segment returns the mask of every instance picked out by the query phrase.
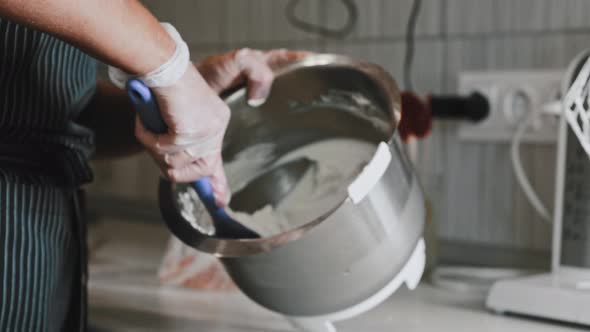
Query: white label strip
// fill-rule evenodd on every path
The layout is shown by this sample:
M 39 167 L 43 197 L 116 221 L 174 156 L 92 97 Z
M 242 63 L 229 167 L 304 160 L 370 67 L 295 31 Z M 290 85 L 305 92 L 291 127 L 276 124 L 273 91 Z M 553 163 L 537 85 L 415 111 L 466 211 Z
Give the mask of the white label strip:
M 359 203 L 371 190 L 381 178 L 387 169 L 391 161 L 391 153 L 389 147 L 386 142 L 381 142 L 378 147 L 376 152 L 372 159 L 363 169 L 357 178 L 348 186 L 348 193 L 354 204 Z

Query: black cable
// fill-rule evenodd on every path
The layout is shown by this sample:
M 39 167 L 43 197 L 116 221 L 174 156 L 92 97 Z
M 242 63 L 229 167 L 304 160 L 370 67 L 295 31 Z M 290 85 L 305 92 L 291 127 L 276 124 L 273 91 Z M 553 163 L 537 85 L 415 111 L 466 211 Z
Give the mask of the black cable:
M 413 91 L 414 87 L 412 77 L 412 67 L 414 58 L 415 48 L 415 29 L 421 6 L 421 0 L 414 0 L 407 23 L 405 40 L 406 42 L 406 50 L 404 60 L 403 74 L 405 89 L 409 91 Z
M 303 31 L 319 35 L 323 37 L 342 39 L 348 36 L 354 29 L 358 20 L 358 9 L 354 0 L 340 0 L 345 7 L 348 13 L 346 23 L 340 28 L 335 28 L 337 29 L 330 28 L 316 24 L 309 23 L 298 18 L 296 14 L 296 9 L 300 2 L 300 0 L 289 0 L 285 9 L 285 14 L 289 23 L 293 26 Z

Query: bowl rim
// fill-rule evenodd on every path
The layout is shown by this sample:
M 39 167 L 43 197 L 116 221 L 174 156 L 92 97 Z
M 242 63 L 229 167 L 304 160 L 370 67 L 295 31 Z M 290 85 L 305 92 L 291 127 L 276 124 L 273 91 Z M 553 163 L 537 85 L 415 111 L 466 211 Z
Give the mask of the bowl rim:
M 300 238 L 324 221 L 343 205 L 350 197 L 345 197 L 334 207 L 320 216 L 305 224 L 277 235 L 255 239 L 234 239 L 218 238 L 201 233 L 190 225 L 176 208 L 174 194 L 175 184 L 161 177 L 159 188 L 159 197 L 161 214 L 171 232 L 184 243 L 198 250 L 223 258 L 242 257 L 267 252 Z M 374 81 L 381 91 L 386 100 L 390 113 L 391 126 L 392 130 L 386 143 L 391 147 L 397 132 L 397 126 L 401 117 L 401 97 L 399 89 L 394 79 L 381 67 L 372 63 L 357 60 L 348 56 L 332 54 L 311 54 L 303 58 L 274 69 L 275 78 L 301 68 L 325 66 L 336 67 L 346 67 L 358 70 Z M 224 100 L 228 105 L 245 96 L 245 88 L 243 87 L 227 95 Z

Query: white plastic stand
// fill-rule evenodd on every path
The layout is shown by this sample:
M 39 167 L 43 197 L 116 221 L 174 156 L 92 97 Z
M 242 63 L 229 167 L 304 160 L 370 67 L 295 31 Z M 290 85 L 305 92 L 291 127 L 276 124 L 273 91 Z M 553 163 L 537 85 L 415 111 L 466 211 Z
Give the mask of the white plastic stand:
M 562 268 L 560 270 L 552 273 L 497 282 L 491 290 L 486 303 L 487 307 L 499 313 L 509 312 L 586 325 L 590 325 L 590 272 L 586 270 L 581 270 Z
M 586 152 L 590 157 L 590 110 L 584 101 L 588 99 L 590 76 L 590 62 L 588 58 L 589 52 L 585 52 L 573 60 L 565 76 L 563 89 L 565 98 L 563 102 L 564 114 L 561 119 L 558 141 L 556 181 L 555 208 L 553 220 L 552 259 L 552 269 L 550 273 L 535 276 L 499 281 L 491 289 L 486 302 L 487 307 L 499 313 L 509 312 L 586 325 L 590 325 L 590 269 L 565 266 L 561 263 L 562 235 L 566 166 L 566 156 L 568 124 L 575 134 Z M 570 89 L 569 83 L 577 76 Z M 581 63 L 585 63 L 583 67 L 579 68 Z

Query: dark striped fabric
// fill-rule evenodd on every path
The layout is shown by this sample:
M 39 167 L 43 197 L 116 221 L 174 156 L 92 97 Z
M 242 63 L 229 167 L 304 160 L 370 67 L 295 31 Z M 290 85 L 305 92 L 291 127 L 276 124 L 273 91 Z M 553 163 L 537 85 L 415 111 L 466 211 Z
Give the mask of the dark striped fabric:
M 77 261 L 78 244 L 74 232 L 73 222 L 67 190 L 40 182 L 24 182 L 17 176 L 1 171 L 0 179 L 0 253 L 0 331 L 60 331 L 66 322 L 70 301 L 74 272 L 74 267 Z
M 75 120 L 95 91 L 96 85 L 96 61 L 72 46 L 52 36 L 0 19 L 0 143 L 37 145 L 57 160 L 63 160 L 63 166 L 76 183 L 88 182 L 93 178 L 86 161 L 93 150 L 93 136 L 91 131 L 76 124 Z
M 93 59 L 66 43 L 49 35 L 0 19 L 0 331 L 78 331 L 84 329 L 85 279 L 85 226 L 81 221 L 81 217 L 77 185 L 91 180 L 92 176 L 87 160 L 92 151 L 93 136 L 91 131 L 76 124 L 75 120 L 95 91 L 96 81 L 96 64 Z M 27 166 L 27 160 L 12 163 L 14 151 L 21 152 L 16 159 L 27 159 L 27 151 L 32 160 L 42 161 L 41 169 Z

